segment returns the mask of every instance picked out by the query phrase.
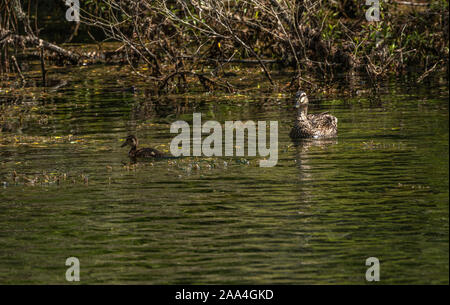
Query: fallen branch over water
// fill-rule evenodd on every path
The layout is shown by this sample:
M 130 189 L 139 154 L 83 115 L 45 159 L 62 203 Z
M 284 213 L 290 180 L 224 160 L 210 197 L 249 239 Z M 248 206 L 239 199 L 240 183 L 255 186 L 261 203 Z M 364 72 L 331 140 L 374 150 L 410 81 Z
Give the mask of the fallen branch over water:
M 9 33 L 5 33 L 7 34 L 2 35 L 3 39 L 0 39 L 0 43 L 11 43 L 15 42 L 24 45 L 30 44 L 36 47 L 40 48 L 57 53 L 59 55 L 74 64 L 78 64 L 81 60 L 82 56 L 74 52 L 65 49 L 59 46 L 34 36 L 30 36 L 20 35 Z M 6 32 L 2 29 L 0 29 L 0 33 Z

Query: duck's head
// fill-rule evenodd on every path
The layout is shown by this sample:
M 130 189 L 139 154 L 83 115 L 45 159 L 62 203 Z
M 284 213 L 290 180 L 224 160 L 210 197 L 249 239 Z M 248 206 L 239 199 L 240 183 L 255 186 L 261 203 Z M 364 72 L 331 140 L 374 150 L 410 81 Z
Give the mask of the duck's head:
M 294 98 L 295 106 L 295 108 L 300 108 L 300 107 L 308 104 L 309 102 L 308 98 L 305 92 L 300 90 L 298 90 Z
M 134 147 L 137 146 L 138 142 L 137 138 L 133 135 L 129 135 L 125 140 L 125 142 L 120 146 L 123 147 L 127 145 L 132 146 L 130 147 Z

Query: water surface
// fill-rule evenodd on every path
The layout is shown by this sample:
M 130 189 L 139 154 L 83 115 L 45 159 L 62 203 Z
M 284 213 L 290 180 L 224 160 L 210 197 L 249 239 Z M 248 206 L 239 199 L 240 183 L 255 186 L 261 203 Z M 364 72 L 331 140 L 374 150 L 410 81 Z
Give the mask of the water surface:
M 115 79 L 82 77 L 46 97 L 29 103 L 30 110 L 20 126 L 0 134 L 0 283 L 65 283 L 66 257 L 77 256 L 81 263 L 81 283 L 178 284 L 365 284 L 366 258 L 377 257 L 381 263 L 381 284 L 448 284 L 449 193 L 448 152 L 448 84 L 443 80 L 418 86 L 405 80 L 393 80 L 384 84 L 381 90 L 348 97 L 311 96 L 310 112 L 329 111 L 339 118 L 339 136 L 336 140 L 304 142 L 296 147 L 288 136 L 293 117 L 286 93 L 210 94 L 200 92 L 156 98 L 150 94 L 125 92 Z M 170 124 L 179 119 L 192 122 L 192 112 L 201 112 L 204 120 L 279 121 L 279 161 L 275 168 L 260 168 L 257 162 L 261 158 L 197 157 L 130 164 L 121 141 L 128 133 L 136 134 L 142 143 L 166 151 L 174 135 L 169 132 Z

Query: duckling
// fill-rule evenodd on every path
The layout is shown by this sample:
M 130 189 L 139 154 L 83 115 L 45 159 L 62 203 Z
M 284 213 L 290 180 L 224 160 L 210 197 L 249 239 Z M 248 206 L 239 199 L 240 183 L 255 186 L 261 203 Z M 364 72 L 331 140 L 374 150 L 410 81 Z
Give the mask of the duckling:
M 121 146 L 122 147 L 129 145 L 131 148 L 128 154 L 130 158 L 134 159 L 139 158 L 169 158 L 172 156 L 169 156 L 153 148 L 145 148 L 137 149 L 138 142 L 137 138 L 133 135 L 129 135 Z
M 309 101 L 306 93 L 302 91 L 298 91 L 296 94 L 294 99 L 295 103 L 295 108 L 297 108 L 297 118 L 289 134 L 292 139 L 311 138 L 329 138 L 337 136 L 337 125 L 338 119 L 327 112 L 316 114 L 307 114 L 307 110 Z

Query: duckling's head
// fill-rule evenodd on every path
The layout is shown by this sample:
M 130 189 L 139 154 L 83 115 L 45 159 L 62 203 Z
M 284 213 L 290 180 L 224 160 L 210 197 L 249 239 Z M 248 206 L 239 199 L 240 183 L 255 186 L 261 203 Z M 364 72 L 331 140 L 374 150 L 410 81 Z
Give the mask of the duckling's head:
M 296 93 L 294 100 L 295 102 L 295 108 L 299 108 L 304 105 L 307 105 L 309 102 L 308 98 L 305 92 L 300 90 Z
M 137 138 L 133 135 L 129 135 L 125 140 L 125 142 L 120 146 L 123 147 L 127 145 L 132 146 L 130 147 L 134 147 L 137 146 L 138 142 Z

